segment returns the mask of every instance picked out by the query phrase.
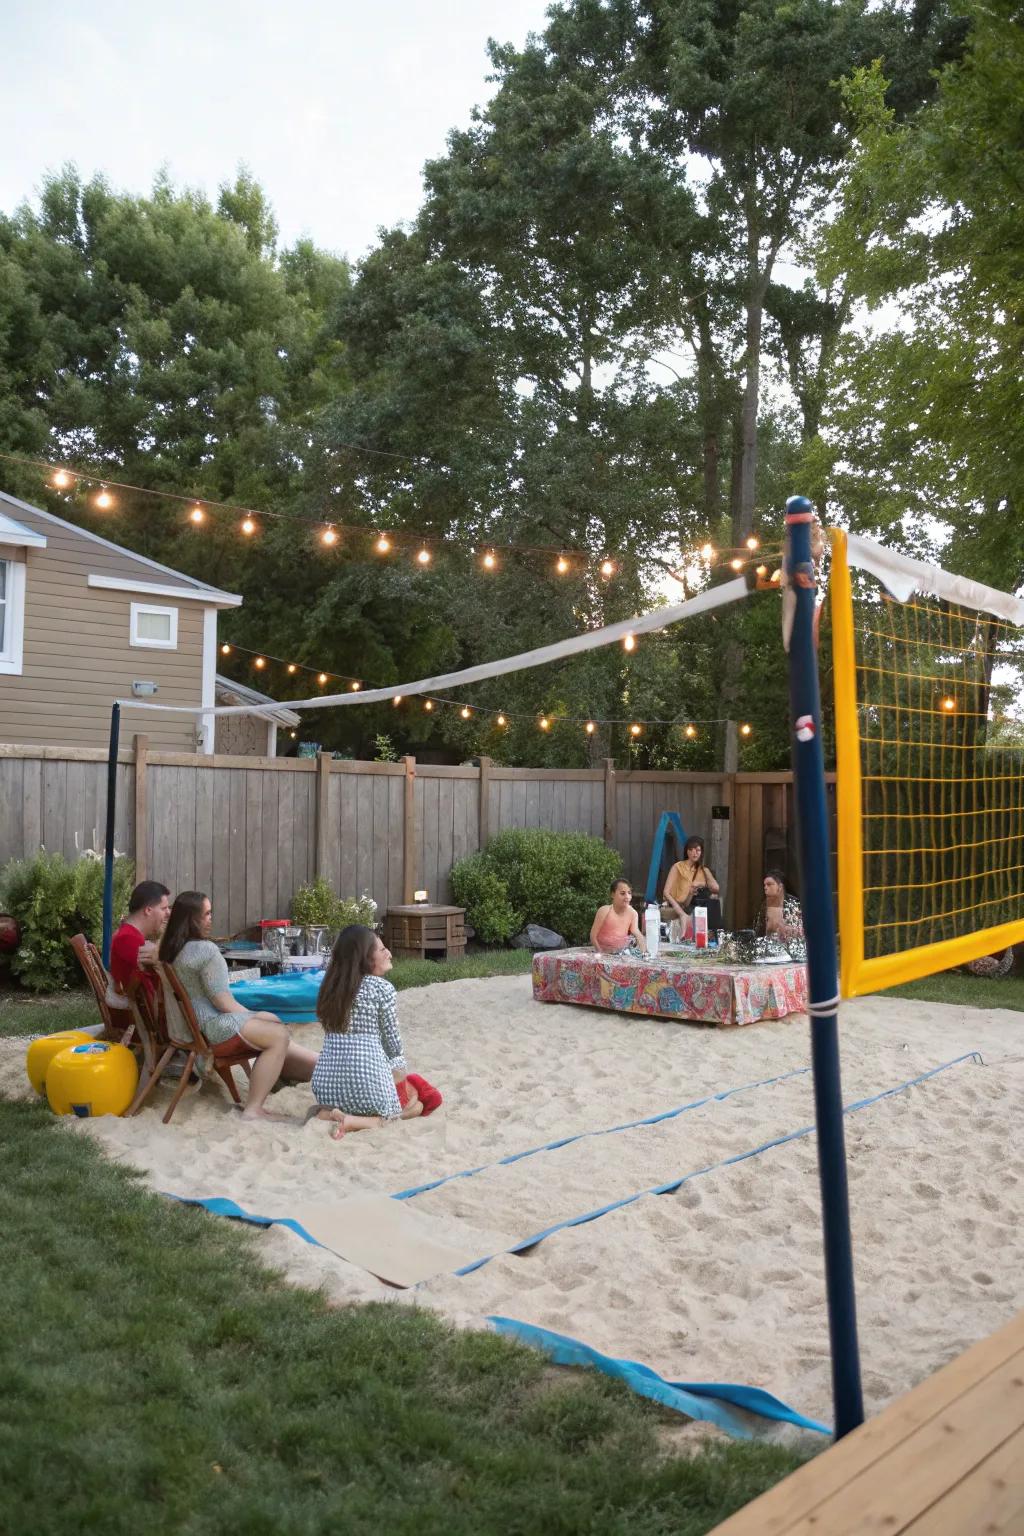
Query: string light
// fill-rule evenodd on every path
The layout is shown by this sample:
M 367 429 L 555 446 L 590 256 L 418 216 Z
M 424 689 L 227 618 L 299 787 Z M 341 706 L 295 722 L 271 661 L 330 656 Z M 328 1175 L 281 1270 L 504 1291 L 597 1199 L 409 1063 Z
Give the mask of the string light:
M 296 730 L 291 730 L 289 734 L 292 739 L 296 738 L 297 734 Z
M 593 735 L 596 730 L 596 725 L 594 721 L 591 720 L 586 722 L 585 730 L 588 735 Z
M 376 551 L 381 554 L 385 554 L 389 552 L 392 546 L 390 541 L 386 536 L 382 534 L 377 539 L 374 547 Z
M 775 570 L 772 574 L 770 579 L 772 584 L 780 584 L 782 575 L 781 568 Z
M 623 640 L 623 647 L 625 651 L 630 652 L 634 651 L 636 647 L 636 641 L 635 636 L 631 633 L 627 633 Z
M 202 523 L 205 519 L 205 514 L 201 506 L 198 503 L 192 507 L 189 513 L 189 519 L 193 524 L 198 525 Z
M 328 675 L 322 671 L 318 676 L 318 681 L 321 686 L 323 686 L 327 683 L 328 679 Z
M 416 556 L 417 562 L 421 565 L 425 566 L 429 564 L 432 557 L 430 551 L 425 548 L 421 548 Z
M 745 542 L 748 549 L 752 551 L 756 550 L 759 546 L 759 540 L 754 536 L 749 536 Z
M 556 562 L 555 568 L 557 573 L 561 575 L 567 573 L 570 567 L 569 562 L 564 555 L 560 555 Z
M 709 561 L 713 559 L 715 555 L 714 547 L 709 543 L 705 543 L 701 548 L 700 553 L 703 558 Z
M 496 724 L 500 727 L 505 727 L 507 723 L 506 717 L 503 713 L 499 713 L 496 720 Z
M 539 721 L 539 728 L 544 731 L 548 730 L 550 726 L 550 722 L 546 716 L 542 716 Z
M 752 733 L 752 727 L 747 723 L 742 723 L 739 728 L 740 734 L 744 737 L 749 737 Z
M 61 468 L 59 468 L 53 472 L 51 484 L 58 489 L 67 489 L 73 482 L 73 476 L 67 471 Z
M 615 565 L 610 559 L 606 559 L 601 562 L 600 569 L 601 575 L 606 578 L 610 578 L 615 572 Z
M 742 569 L 743 561 L 738 558 L 733 558 L 729 563 L 732 570 L 738 572 Z
M 289 675 L 293 675 L 297 672 L 297 667 L 295 663 L 288 663 L 287 670 Z
M 433 711 L 434 706 L 432 700 L 429 699 L 425 701 L 423 708 L 425 712 L 429 712 Z
M 468 706 L 463 706 L 460 713 L 462 719 L 467 720 L 471 717 L 471 711 Z
M 696 738 L 698 734 L 696 727 L 692 724 L 688 724 L 685 729 L 685 735 L 688 739 L 692 740 Z
M 108 510 L 114 506 L 114 498 L 106 488 L 102 488 L 95 498 L 95 506 L 101 510 Z
M 767 576 L 768 572 L 768 567 L 763 564 L 756 566 L 756 575 L 761 578 Z
M 246 517 L 241 524 L 241 530 L 244 535 L 249 536 L 253 535 L 256 530 L 256 524 L 252 518 Z
M 947 697 L 942 700 L 942 707 L 945 712 L 953 712 L 956 707 L 956 700 L 952 697 Z
M 328 525 L 323 531 L 321 535 L 321 542 L 326 546 L 332 546 L 338 542 L 338 534 L 333 525 Z
M 226 656 L 230 654 L 231 650 L 231 646 L 227 643 L 223 643 L 221 646 L 221 654 Z
M 355 692 L 361 691 L 361 682 L 357 680 L 353 680 L 350 685 L 350 691 Z
M 254 662 L 255 669 L 261 670 L 265 668 L 267 663 L 265 658 L 261 656 L 257 656 Z
M 483 556 L 482 563 L 485 569 L 491 570 L 495 569 L 497 563 L 495 554 L 490 551 Z
M 639 737 L 642 732 L 642 727 L 637 722 L 630 725 L 630 735 L 635 738 Z
M 403 695 L 396 695 L 393 699 L 393 706 L 398 707 L 402 702 Z

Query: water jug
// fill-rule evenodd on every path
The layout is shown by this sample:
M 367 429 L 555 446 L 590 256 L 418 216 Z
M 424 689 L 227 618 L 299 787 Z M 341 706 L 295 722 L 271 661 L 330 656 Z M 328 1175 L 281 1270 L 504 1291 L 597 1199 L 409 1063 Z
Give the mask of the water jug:
M 645 935 L 648 955 L 653 958 L 657 956 L 659 948 L 661 919 L 659 906 L 654 903 L 649 903 L 646 909 L 645 918 Z

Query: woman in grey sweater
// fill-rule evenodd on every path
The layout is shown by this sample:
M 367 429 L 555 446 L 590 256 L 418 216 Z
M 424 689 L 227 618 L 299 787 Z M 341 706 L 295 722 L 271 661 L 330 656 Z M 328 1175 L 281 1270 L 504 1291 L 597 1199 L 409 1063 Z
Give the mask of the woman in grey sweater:
M 257 1058 L 252 1070 L 248 1097 L 243 1113 L 247 1118 L 277 1118 L 264 1108 L 268 1093 L 281 1076 L 308 1082 L 317 1063 L 317 1053 L 292 1043 L 286 1026 L 271 1013 L 246 1011 L 229 991 L 227 962 L 211 939 L 212 903 L 202 892 L 183 892 L 176 897 L 160 946 L 159 959 L 173 966 L 192 1003 L 197 1021 L 216 1057 L 235 1053 L 241 1045 L 250 1047 Z

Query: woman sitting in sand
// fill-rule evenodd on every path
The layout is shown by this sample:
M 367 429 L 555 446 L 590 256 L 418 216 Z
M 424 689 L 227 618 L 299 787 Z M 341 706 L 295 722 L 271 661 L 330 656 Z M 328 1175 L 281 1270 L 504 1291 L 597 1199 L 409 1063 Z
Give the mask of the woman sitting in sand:
M 229 991 L 227 963 L 211 937 L 212 904 L 203 892 L 180 893 L 175 900 L 159 948 L 159 960 L 172 965 L 190 999 L 200 1029 L 212 1047 L 214 1058 L 235 1053 L 241 1044 L 250 1047 L 257 1058 L 251 1074 L 248 1097 L 243 1113 L 248 1118 L 284 1118 L 268 1114 L 264 1107 L 268 1093 L 282 1075 L 301 1081 L 309 1081 L 317 1061 L 316 1053 L 292 1043 L 287 1028 L 271 1013 L 246 1011 Z
M 620 877 L 611 884 L 612 903 L 600 907 L 593 923 L 590 936 L 591 943 L 596 949 L 605 953 L 615 953 L 621 951 L 634 942 L 642 953 L 646 953 L 646 944 L 639 927 L 638 916 L 632 905 L 632 892 L 628 881 Z
M 671 911 L 671 936 L 673 940 L 691 938 L 693 926 L 692 912 L 697 905 L 707 907 L 709 929 L 718 930 L 721 926 L 720 887 L 712 872 L 704 865 L 704 840 L 698 836 L 690 836 L 685 843 L 683 859 L 673 865 L 666 880 L 663 895 L 664 901 Z
M 786 892 L 783 873 L 774 868 L 766 874 L 763 881 L 764 897 L 755 922 L 755 933 L 759 936 L 773 936 L 785 943 L 788 938 L 803 938 L 802 912 L 799 900 Z
M 319 994 L 316 1013 L 325 1030 L 325 1042 L 311 1081 L 321 1117 L 335 1122 L 332 1136 L 337 1140 L 350 1131 L 376 1128 L 387 1123 L 431 1113 L 441 1102 L 441 1094 L 421 1077 L 408 1073 L 398 1028 L 396 988 L 385 977 L 392 964 L 392 954 L 370 928 L 352 924 L 339 933 Z

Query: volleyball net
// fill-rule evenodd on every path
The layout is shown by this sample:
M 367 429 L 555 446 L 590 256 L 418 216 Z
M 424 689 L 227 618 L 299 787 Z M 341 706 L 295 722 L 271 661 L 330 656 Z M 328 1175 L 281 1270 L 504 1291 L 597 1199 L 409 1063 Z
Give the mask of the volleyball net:
M 837 783 L 837 829 L 841 991 L 848 997 L 898 984 L 993 953 L 1024 939 L 1024 723 L 1013 718 L 1024 666 L 1024 601 L 882 548 L 859 536 L 833 532 L 830 592 L 833 645 Z

